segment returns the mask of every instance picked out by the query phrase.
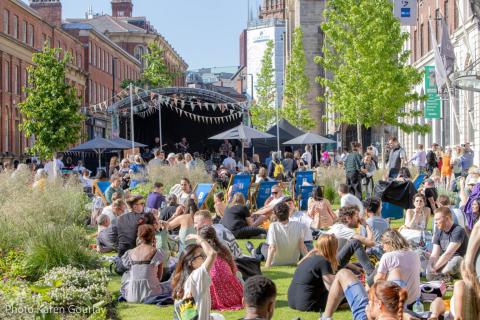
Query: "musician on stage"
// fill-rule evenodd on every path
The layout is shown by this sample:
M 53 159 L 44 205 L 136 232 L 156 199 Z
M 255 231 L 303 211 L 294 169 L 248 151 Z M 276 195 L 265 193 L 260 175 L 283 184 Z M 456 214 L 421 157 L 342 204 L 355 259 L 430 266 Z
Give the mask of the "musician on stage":
M 189 144 L 186 138 L 187 137 L 183 137 L 180 142 L 176 143 L 176 145 L 178 152 L 183 153 L 184 153 L 188 152 L 189 146 Z

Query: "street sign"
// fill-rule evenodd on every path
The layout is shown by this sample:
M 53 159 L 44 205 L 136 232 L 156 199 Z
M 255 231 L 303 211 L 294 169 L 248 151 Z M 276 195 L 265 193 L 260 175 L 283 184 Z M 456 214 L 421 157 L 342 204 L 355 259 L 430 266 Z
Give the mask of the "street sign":
M 425 102 L 424 113 L 424 117 L 427 119 L 441 119 L 441 101 L 438 92 L 435 75 L 435 66 L 425 66 L 425 93 L 427 96 L 427 101 Z
M 417 20 L 417 0 L 392 0 L 394 3 L 394 15 L 399 19 L 402 26 L 416 26 Z

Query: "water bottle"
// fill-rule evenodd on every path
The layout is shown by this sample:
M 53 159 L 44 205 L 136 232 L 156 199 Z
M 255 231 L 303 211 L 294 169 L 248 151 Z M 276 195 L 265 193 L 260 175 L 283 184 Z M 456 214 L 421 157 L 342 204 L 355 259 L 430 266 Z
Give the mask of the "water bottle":
M 417 314 L 420 314 L 424 312 L 424 307 L 421 301 L 420 302 L 420 298 L 417 298 L 417 299 L 414 305 L 413 306 L 413 312 Z

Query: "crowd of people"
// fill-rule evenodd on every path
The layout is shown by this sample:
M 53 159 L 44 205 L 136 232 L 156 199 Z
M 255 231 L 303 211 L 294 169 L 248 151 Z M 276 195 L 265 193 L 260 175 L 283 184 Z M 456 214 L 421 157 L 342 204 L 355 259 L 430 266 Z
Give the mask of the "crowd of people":
M 377 193 L 374 182 L 375 172 L 381 168 L 376 148 L 370 146 L 365 150 L 356 142 L 337 159 L 324 152 L 318 161 L 321 166 L 340 165 L 345 173 L 345 181 L 337 184 L 339 207 L 327 199 L 321 186 L 315 185 L 305 210 L 300 210 L 290 183 L 296 172 L 314 169 L 310 145 L 302 151 L 279 153 L 274 152 L 262 163 L 258 154 L 243 162 L 236 159 L 228 140 L 220 146 L 221 161 L 216 163 L 188 153 L 166 154 L 160 149 L 154 150 L 154 157 L 147 162 L 139 155 L 129 159 L 111 158 L 108 170 L 99 170 L 93 180 L 81 162 L 70 169 L 77 172 L 86 192 L 93 195 L 90 224 L 97 227 L 96 248 L 100 253 L 118 252 L 112 266 L 122 277 L 120 301 L 174 306 L 174 319 L 182 319 L 185 311 L 194 312 L 202 320 L 223 318 L 217 311 L 245 309 L 245 319 L 271 319 L 274 313 L 277 290 L 274 282 L 263 276 L 260 266 L 264 261 L 264 270 L 277 266 L 296 266 L 287 294 L 289 307 L 296 310 L 318 312 L 321 319 L 331 319 L 339 306 L 348 304 L 354 319 L 477 319 L 480 308 L 480 287 L 477 261 L 480 243 L 480 201 L 480 171 L 473 164 L 473 153 L 468 144 L 455 149 L 455 155 L 447 148 L 443 154 L 435 143 L 427 153 L 420 144 L 418 152 L 409 160 L 396 138 L 388 140 L 389 152 L 382 179 L 390 183 L 413 184 L 413 178 L 408 165 L 413 162 L 419 174 L 427 175 L 422 185 L 409 194 L 413 204 L 405 211 L 404 224 L 399 229 L 391 228 L 390 221 L 382 217 L 383 208 L 386 204 Z M 224 190 L 214 194 L 212 212 L 198 207 L 193 187 L 188 178 L 182 178 L 171 190 L 165 191 L 162 183 L 155 181 L 147 197 L 131 193 L 130 189 L 148 180 L 148 171 L 155 166 L 184 166 L 188 169 L 201 167 L 211 174 L 213 180 L 225 184 Z M 235 174 L 250 174 L 254 183 L 277 181 L 263 207 L 255 208 L 242 194 L 226 187 L 229 177 Z M 453 295 L 450 304 L 439 298 L 431 302 L 430 311 L 424 314 L 415 313 L 414 307 L 422 300 L 422 277 L 428 281 L 440 281 L 453 284 Z M 52 160 L 36 170 L 35 188 L 45 188 L 45 180 L 67 165 L 60 155 L 55 164 Z M 265 239 L 257 246 L 248 240 L 243 250 L 236 239 Z M 436 170 L 441 173 L 437 180 Z

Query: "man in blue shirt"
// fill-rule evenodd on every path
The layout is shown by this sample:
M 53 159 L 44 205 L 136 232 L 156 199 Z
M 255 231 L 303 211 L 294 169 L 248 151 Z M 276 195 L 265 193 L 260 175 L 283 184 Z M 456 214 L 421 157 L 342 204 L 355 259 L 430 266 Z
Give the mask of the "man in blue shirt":
M 473 151 L 470 147 L 470 145 L 468 142 L 464 144 L 464 152 L 462 156 L 461 157 L 462 171 L 464 176 L 467 176 L 469 168 L 473 165 L 474 156 L 474 152 Z
M 162 206 L 162 205 L 165 201 L 165 197 L 162 193 L 163 184 L 159 182 L 155 182 L 153 191 L 148 194 L 146 206 L 148 208 L 159 210 Z

